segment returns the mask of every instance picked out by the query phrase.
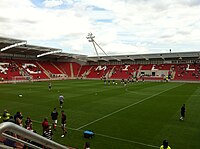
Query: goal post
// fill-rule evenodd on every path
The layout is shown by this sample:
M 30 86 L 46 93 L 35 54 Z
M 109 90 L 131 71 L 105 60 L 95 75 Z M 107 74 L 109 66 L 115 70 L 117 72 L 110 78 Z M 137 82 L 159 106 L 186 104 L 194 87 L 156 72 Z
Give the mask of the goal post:
M 33 81 L 33 77 L 31 76 L 14 76 L 13 78 L 12 76 L 12 81 L 13 83 L 24 82 L 32 82 Z

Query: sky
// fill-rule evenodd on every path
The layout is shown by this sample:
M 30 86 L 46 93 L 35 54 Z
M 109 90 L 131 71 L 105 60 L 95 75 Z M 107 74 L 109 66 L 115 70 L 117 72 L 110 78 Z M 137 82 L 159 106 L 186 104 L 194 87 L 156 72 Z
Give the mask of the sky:
M 154 53 L 167 53 L 171 50 L 173 52 L 185 52 L 200 51 L 200 0 L 0 0 L 0 36 L 3 37 L 13 38 L 27 40 L 28 44 L 49 47 L 62 49 L 62 52 L 77 54 L 82 54 L 95 57 L 96 53 L 92 44 L 87 38 L 88 33 L 92 33 L 95 37 L 94 39 L 108 55 L 128 55 Z M 96 47 L 99 55 L 104 55 L 100 48 Z

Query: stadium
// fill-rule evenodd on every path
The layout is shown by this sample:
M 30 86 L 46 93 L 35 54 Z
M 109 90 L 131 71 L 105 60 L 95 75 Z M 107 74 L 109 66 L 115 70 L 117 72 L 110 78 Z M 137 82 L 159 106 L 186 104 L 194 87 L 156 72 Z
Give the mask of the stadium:
M 199 97 L 200 90 L 199 86 L 200 76 L 200 52 L 176 52 L 149 54 L 102 56 L 92 56 L 64 53 L 59 49 L 34 45 L 29 45 L 27 41 L 18 39 L 0 37 L 0 98 L 0 107 L 2 115 L 5 109 L 13 116 L 19 110 L 23 115 L 22 124 L 29 115 L 33 124 L 33 128 L 38 134 L 30 133 L 19 127 L 2 125 L 0 130 L 2 148 L 8 148 L 10 147 L 2 145 L 6 138 L 14 141 L 17 148 L 23 148 L 26 143 L 26 139 L 31 139 L 45 146 L 52 148 L 72 148 L 76 149 L 83 148 L 84 142 L 89 142 L 94 149 L 115 149 L 119 148 L 132 149 L 150 149 L 159 148 L 162 141 L 166 139 L 172 148 L 199 149 L 198 143 L 200 134 L 199 125 L 199 104 L 200 106 Z M 56 131 L 53 130 L 53 142 L 49 142 L 40 138 L 42 134 L 42 122 L 44 118 L 48 119 L 50 126 L 52 123 L 50 113 L 56 107 L 58 111 L 58 125 Z M 67 116 L 67 121 L 66 125 L 67 133 L 64 139 L 60 137 L 62 133 L 61 124 L 61 110 L 64 110 Z M 186 104 L 187 112 L 186 117 L 184 121 L 179 121 L 181 104 Z M 83 134 L 85 130 L 90 130 L 94 132 L 95 136 L 89 139 L 85 138 Z M 58 97 L 62 94 L 65 98 L 63 109 L 59 108 L 59 104 Z M 9 131 L 17 134 L 17 138 L 4 132 Z M 51 82 L 51 89 L 47 88 Z

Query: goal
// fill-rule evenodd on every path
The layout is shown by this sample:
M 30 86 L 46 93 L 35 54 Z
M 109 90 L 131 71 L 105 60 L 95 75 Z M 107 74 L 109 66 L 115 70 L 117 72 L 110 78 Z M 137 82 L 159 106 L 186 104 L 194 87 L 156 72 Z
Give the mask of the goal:
M 32 82 L 33 81 L 33 77 L 31 76 L 14 76 L 13 78 L 12 76 L 12 81 L 13 83 L 24 82 Z

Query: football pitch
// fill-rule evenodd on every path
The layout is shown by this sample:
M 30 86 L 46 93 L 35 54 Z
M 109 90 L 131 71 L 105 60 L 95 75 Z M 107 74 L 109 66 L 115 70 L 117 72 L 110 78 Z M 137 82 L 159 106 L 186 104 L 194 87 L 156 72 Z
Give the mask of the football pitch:
M 130 84 L 126 86 L 121 85 L 119 81 L 117 85 L 104 85 L 103 81 L 97 80 L 68 80 L 64 81 L 52 81 L 52 90 L 48 90 L 48 82 L 41 82 L 13 84 L 0 84 L 0 106 L 1 114 L 5 108 L 13 115 L 18 111 L 21 111 L 24 117 L 23 120 L 24 122 L 29 115 L 33 121 L 33 129 L 42 135 L 42 128 L 41 123 L 46 116 L 51 124 L 51 119 L 50 114 L 54 107 L 58 109 L 59 117 L 58 122 L 59 126 L 53 133 L 53 140 L 62 144 L 73 147 L 78 149 L 82 149 L 85 142 L 90 142 L 92 149 L 158 149 L 164 139 L 168 140 L 169 144 L 172 149 L 199 149 L 200 129 L 200 84 L 182 83 L 141 82 Z M 67 116 L 67 134 L 65 138 L 61 138 L 62 131 L 60 127 L 60 121 L 61 110 L 59 107 L 58 95 L 63 94 L 65 98 L 63 109 Z M 91 130 L 95 132 L 95 137 L 91 139 L 83 138 L 83 130 Z M 184 121 L 180 121 L 180 107 L 185 103 L 186 105 L 186 116 Z M 18 96 L 22 93 L 22 97 Z

